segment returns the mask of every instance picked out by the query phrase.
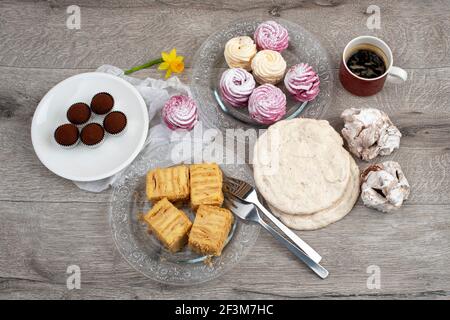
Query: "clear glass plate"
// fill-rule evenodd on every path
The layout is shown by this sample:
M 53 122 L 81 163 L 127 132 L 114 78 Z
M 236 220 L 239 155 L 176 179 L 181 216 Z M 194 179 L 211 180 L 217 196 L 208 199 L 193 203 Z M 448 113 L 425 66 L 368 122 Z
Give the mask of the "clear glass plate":
M 193 76 L 191 84 L 192 94 L 200 106 L 199 110 L 200 120 L 208 127 L 223 130 L 239 127 L 248 128 L 266 127 L 253 121 L 249 116 L 246 108 L 234 108 L 223 102 L 218 93 L 218 86 L 221 75 L 228 68 L 223 53 L 226 42 L 233 37 L 247 35 L 252 37 L 257 26 L 268 19 L 249 18 L 245 20 L 236 21 L 214 33 L 205 41 L 195 55 L 193 62 Z M 318 118 L 322 117 L 331 102 L 333 85 L 333 76 L 327 52 L 316 37 L 299 25 L 283 19 L 274 19 L 287 28 L 290 38 L 289 47 L 282 54 L 287 63 L 288 67 L 298 63 L 305 62 L 312 66 L 319 75 L 320 79 L 320 93 L 315 100 L 307 103 L 300 103 L 294 100 L 287 92 L 281 82 L 278 86 L 287 94 L 287 112 L 284 119 L 298 117 Z
M 199 255 L 191 251 L 187 247 L 180 252 L 174 254 L 165 249 L 155 237 L 147 232 L 147 226 L 139 218 L 139 214 L 146 212 L 151 206 L 146 197 L 145 188 L 146 173 L 151 169 L 158 167 L 166 167 L 181 163 L 191 163 L 193 159 L 189 158 L 172 160 L 170 156 L 175 144 L 174 143 L 154 148 L 138 157 L 134 163 L 119 177 L 114 186 L 110 204 L 110 223 L 114 241 L 119 251 L 129 264 L 144 275 L 150 278 L 166 284 L 185 285 L 190 285 L 207 281 L 216 278 L 235 265 L 249 252 L 256 240 L 259 232 L 258 225 L 242 222 L 236 218 L 225 247 L 221 256 L 212 258 L 209 262 L 205 263 L 207 257 Z M 253 179 L 250 167 L 241 161 L 229 165 L 225 161 L 220 166 L 226 175 L 240 178 L 253 184 Z M 183 208 L 185 212 L 193 218 L 193 213 Z

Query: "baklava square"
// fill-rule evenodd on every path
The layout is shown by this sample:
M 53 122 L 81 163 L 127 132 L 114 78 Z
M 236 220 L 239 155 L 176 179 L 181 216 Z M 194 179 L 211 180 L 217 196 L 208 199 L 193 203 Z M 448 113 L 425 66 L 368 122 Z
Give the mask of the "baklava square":
M 191 206 L 195 211 L 199 205 L 208 205 L 221 206 L 224 200 L 222 189 L 223 178 L 221 168 L 215 163 L 206 163 L 202 164 L 194 164 L 190 166 L 190 188 Z
M 146 180 L 146 191 L 148 199 L 154 202 L 161 200 L 162 198 L 166 198 L 170 201 L 175 202 L 184 201 L 189 199 L 189 167 L 184 165 L 177 166 L 166 168 L 157 168 L 148 172 Z
M 226 240 L 229 234 L 233 221 L 233 215 L 228 209 L 207 205 L 200 205 L 197 211 L 194 223 L 190 232 L 189 237 L 188 244 L 191 249 L 199 254 L 219 256 L 221 255 Z
M 176 208 L 173 204 L 169 202 L 167 198 L 164 198 L 156 203 L 150 211 L 144 216 L 144 220 L 148 225 L 149 229 L 163 244 L 170 252 L 176 252 L 183 248 L 187 241 L 189 232 L 192 226 L 192 223 L 186 214 L 182 211 Z

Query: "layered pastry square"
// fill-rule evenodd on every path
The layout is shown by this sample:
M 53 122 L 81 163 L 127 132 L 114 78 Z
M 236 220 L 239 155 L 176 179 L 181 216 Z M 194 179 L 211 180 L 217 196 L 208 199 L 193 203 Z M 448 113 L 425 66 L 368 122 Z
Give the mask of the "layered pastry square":
M 224 198 L 222 190 L 222 186 L 223 178 L 221 169 L 217 164 L 213 163 L 209 164 L 206 163 L 202 164 L 194 164 L 190 166 L 190 199 L 192 208 L 195 210 L 201 205 L 210 205 L 221 206 L 223 202 Z
M 233 215 L 228 209 L 207 205 L 199 205 L 193 225 L 190 232 L 188 244 L 191 249 L 199 254 L 208 255 L 220 256 L 231 228 L 233 221 Z
M 183 248 L 187 241 L 189 232 L 192 226 L 192 223 L 186 214 L 182 211 L 176 208 L 167 198 L 163 198 L 162 200 L 158 201 L 148 213 L 144 216 L 144 220 L 148 225 L 149 228 L 170 252 L 176 252 Z
M 148 199 L 154 202 L 161 200 L 162 198 L 166 198 L 172 202 L 184 201 L 189 199 L 189 167 L 184 165 L 177 166 L 166 168 L 157 168 L 148 172 L 146 179 L 146 191 Z

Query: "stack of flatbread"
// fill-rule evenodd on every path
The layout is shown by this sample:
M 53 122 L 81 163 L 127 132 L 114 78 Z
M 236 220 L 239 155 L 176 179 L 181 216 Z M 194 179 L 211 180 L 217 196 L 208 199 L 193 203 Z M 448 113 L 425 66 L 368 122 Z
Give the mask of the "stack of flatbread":
M 273 213 L 281 219 L 287 226 L 299 230 L 315 230 L 326 226 L 341 219 L 352 209 L 359 195 L 359 169 L 352 157 L 343 147 L 343 141 L 341 137 L 329 124 L 327 120 L 301 119 L 291 119 L 277 122 L 261 135 L 255 145 L 253 163 L 255 181 L 258 189 L 268 204 Z

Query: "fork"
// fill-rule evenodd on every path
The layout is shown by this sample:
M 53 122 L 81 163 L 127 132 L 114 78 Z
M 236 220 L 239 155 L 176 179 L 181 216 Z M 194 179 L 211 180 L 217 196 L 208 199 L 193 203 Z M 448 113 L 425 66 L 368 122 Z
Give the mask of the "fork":
M 286 226 L 268 210 L 260 203 L 256 190 L 252 186 L 246 182 L 235 178 L 228 177 L 224 175 L 224 188 L 225 190 L 245 203 L 251 203 L 253 204 L 292 241 L 305 253 L 314 261 L 317 263 L 321 262 L 322 257 L 311 247 L 296 234 Z
M 248 203 L 242 203 L 239 201 L 231 199 L 232 195 L 229 195 L 229 197 L 225 198 L 225 203 L 228 208 L 236 215 L 241 219 L 258 223 L 264 228 L 277 240 L 281 243 L 286 246 L 286 248 L 305 264 L 321 278 L 324 279 L 329 275 L 328 271 L 322 266 L 311 259 L 310 257 L 284 237 L 278 232 L 265 222 L 261 217 L 256 206 Z

